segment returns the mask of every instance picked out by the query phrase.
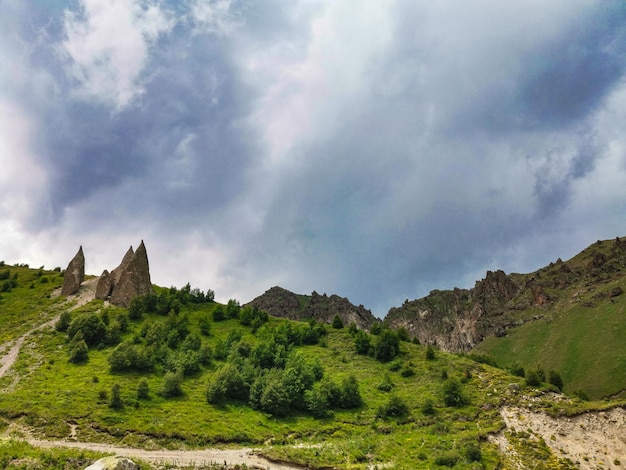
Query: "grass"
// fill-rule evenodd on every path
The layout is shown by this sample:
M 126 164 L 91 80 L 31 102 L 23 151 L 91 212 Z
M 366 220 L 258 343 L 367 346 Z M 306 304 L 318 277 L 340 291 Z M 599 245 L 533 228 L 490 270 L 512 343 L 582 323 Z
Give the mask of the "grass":
M 624 301 L 613 303 L 609 300 L 605 300 L 592 307 L 583 306 L 584 301 L 562 309 L 554 309 L 549 312 L 549 320 L 541 319 L 507 331 L 507 337 L 489 337 L 475 348 L 475 352 L 483 353 L 495 358 L 499 365 L 505 365 L 519 362 L 527 368 L 533 368 L 541 365 L 546 371 L 552 369 L 560 372 L 564 382 L 564 391 L 571 394 L 582 389 L 591 399 L 597 400 L 617 394 L 626 388 L 626 343 L 622 340 L 626 335 L 626 324 L 623 320 L 625 309 Z M 616 281 L 607 286 L 622 285 L 624 281 Z
M 66 334 L 47 328 L 28 337 L 9 375 L 0 378 L 0 431 L 8 421 L 15 421 L 29 427 L 37 438 L 62 439 L 70 436 L 70 424 L 76 425 L 78 440 L 104 442 L 154 449 L 164 447 L 176 449 L 210 446 L 252 445 L 271 458 L 291 461 L 314 468 L 329 467 L 358 469 L 373 468 L 437 468 L 437 463 L 453 463 L 456 469 L 501 468 L 502 458 L 486 437 L 504 428 L 498 409 L 504 403 L 515 404 L 520 398 L 508 392 L 509 384 L 516 382 L 523 386 L 523 380 L 491 366 L 477 363 L 469 358 L 437 351 L 434 359 L 426 359 L 426 347 L 402 342 L 400 356 L 390 363 L 382 363 L 368 356 L 357 355 L 348 329 L 328 329 L 328 334 L 319 345 L 297 347 L 306 358 L 321 360 L 326 376 L 339 383 L 351 373 L 357 378 L 364 404 L 356 410 L 336 410 L 333 417 L 318 420 L 304 412 L 294 412 L 284 418 L 276 418 L 232 399 L 219 407 L 206 403 L 205 388 L 222 364 L 218 360 L 182 382 L 182 397 L 164 398 L 157 393 L 163 384 L 164 371 L 111 373 L 107 359 L 113 347 L 98 346 L 89 348 L 89 361 L 79 366 L 68 362 L 69 341 Z M 62 303 L 47 297 L 59 279 L 32 288 L 20 286 L 2 297 L 2 303 L 13 313 L 21 311 L 28 325 L 40 324 L 61 309 Z M 68 468 L 86 455 L 72 451 L 31 449 L 23 442 L 4 441 L 0 442 L 0 459 L 12 468 Z M 201 340 L 212 347 L 235 331 L 241 331 L 243 339 L 255 345 L 257 338 L 250 329 L 232 319 L 211 323 L 211 334 Z M 522 350 L 558 357 L 559 351 L 542 347 L 542 341 L 549 341 L 555 331 L 530 331 L 512 357 L 520 356 Z M 443 390 L 445 377 L 458 379 L 467 404 L 458 408 L 445 406 Z M 188 316 L 191 332 L 200 333 L 199 319 L 210 316 L 217 303 L 182 306 L 181 313 Z M 379 418 L 378 410 L 389 402 L 391 396 L 398 396 L 408 407 L 408 413 L 400 417 Z M 147 323 L 164 321 L 165 317 L 154 314 L 132 322 L 124 339 L 130 339 Z M 6 337 L 15 337 L 31 327 L 20 325 L 13 319 L 4 319 Z M 109 407 L 112 385 L 119 385 L 124 405 L 119 411 Z M 102 301 L 94 301 L 77 310 L 83 313 L 97 313 L 106 308 Z M 137 389 L 142 379 L 149 383 L 149 399 L 137 399 Z M 108 307 L 107 312 L 111 320 L 124 313 L 125 309 Z M 15 466 L 15 459 L 33 459 L 32 467 Z M 28 284 L 33 269 L 17 275 Z M 378 389 L 383 380 L 393 384 L 389 392 Z M 526 461 L 530 468 L 539 459 L 529 452 Z M 269 317 L 271 326 L 288 321 Z M 569 411 L 591 405 L 576 402 Z M 402 376 L 407 369 L 414 371 L 414 375 Z M 503 353 L 513 344 L 501 345 Z M 554 405 L 546 398 L 545 409 Z M 432 405 L 427 413 L 423 412 L 427 403 Z M 572 379 L 561 370 L 566 382 Z M 551 325 L 563 320 L 555 318 Z
M 426 360 L 424 347 L 403 342 L 399 362 L 415 370 L 415 376 L 403 377 L 400 370 L 390 371 L 390 367 L 369 357 L 356 355 L 347 329 L 329 329 L 323 345 L 299 347 L 303 354 L 312 359 L 317 358 L 324 364 L 325 374 L 338 382 L 351 373 L 357 377 L 365 404 L 356 411 L 338 410 L 332 418 L 318 420 L 303 412 L 295 412 L 286 418 L 278 419 L 255 410 L 242 403 L 231 401 L 222 406 L 209 405 L 205 399 L 206 385 L 219 366 L 219 362 L 184 380 L 182 397 L 167 400 L 156 393 L 163 381 L 162 370 L 147 374 L 131 373 L 110 373 L 107 361 L 111 348 L 90 347 L 88 363 L 81 365 L 68 363 L 68 341 L 66 335 L 51 328 L 29 337 L 10 375 L 0 379 L 0 388 L 10 390 L 0 395 L 0 415 L 9 420 L 19 420 L 32 427 L 37 436 L 57 439 L 69 437 L 70 423 L 77 424 L 78 438 L 150 448 L 165 446 L 172 448 L 231 444 L 260 446 L 269 457 L 292 460 L 308 465 L 348 468 L 364 468 L 370 464 L 391 465 L 395 468 L 416 468 L 414 461 L 428 469 L 438 454 L 454 451 L 463 456 L 463 448 L 471 443 L 483 449 L 484 462 L 497 462 L 497 453 L 485 443 L 486 434 L 503 426 L 496 408 L 500 400 L 494 389 L 502 391 L 511 380 L 503 371 L 476 363 L 465 358 L 438 352 L 436 360 Z M 401 419 L 379 419 L 376 411 L 389 400 L 390 394 L 377 389 L 385 373 L 389 374 L 396 394 L 408 405 L 409 415 Z M 445 408 L 441 393 L 443 368 L 450 375 L 464 380 L 463 390 L 471 404 L 461 408 Z M 212 345 L 235 330 L 243 331 L 243 338 L 254 344 L 257 338 L 235 319 L 212 323 L 211 336 L 202 340 Z M 119 384 L 125 407 L 114 411 L 100 395 L 103 391 L 109 396 L 113 384 Z M 189 318 L 192 330 L 199 330 L 197 318 L 211 312 L 213 305 L 183 309 Z M 135 395 L 141 379 L 147 379 L 151 393 L 148 400 L 138 400 Z M 162 321 L 164 317 L 153 315 L 131 324 L 130 338 L 144 322 Z M 420 410 L 426 399 L 434 402 L 435 416 L 424 416 Z M 84 312 L 96 312 L 103 308 L 103 303 L 95 301 L 80 309 Z M 456 468 L 473 468 L 471 463 L 460 458 Z M 110 309 L 109 316 L 113 321 L 121 309 Z M 489 402 L 490 411 L 481 409 Z M 271 319 L 272 324 L 285 320 Z

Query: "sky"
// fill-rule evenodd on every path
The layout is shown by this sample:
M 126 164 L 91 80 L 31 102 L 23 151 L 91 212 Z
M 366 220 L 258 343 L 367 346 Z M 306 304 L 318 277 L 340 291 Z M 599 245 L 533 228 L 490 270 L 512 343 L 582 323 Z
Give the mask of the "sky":
M 218 302 L 234 298 L 244 304 L 276 284 L 294 292 L 339 294 L 383 317 L 389 308 L 428 294 L 432 289 L 469 288 L 489 270 L 529 273 L 559 258 L 566 260 L 597 240 L 626 236 L 626 5 L 623 0 L 467 0 L 59 0 L 0 0 L 0 260 L 64 268 L 82 244 L 88 273 L 97 275 L 118 265 L 129 246 L 146 242 L 153 284 L 214 290 Z

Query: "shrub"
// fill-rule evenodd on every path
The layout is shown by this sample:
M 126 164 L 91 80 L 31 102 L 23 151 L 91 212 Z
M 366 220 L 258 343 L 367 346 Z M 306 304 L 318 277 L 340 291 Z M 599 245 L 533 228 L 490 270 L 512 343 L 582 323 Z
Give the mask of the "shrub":
M 510 373 L 516 376 L 521 377 L 525 377 L 525 370 L 523 366 L 518 362 L 509 365 L 508 369 Z
M 223 306 L 221 305 L 217 305 L 214 310 L 213 313 L 213 321 L 221 321 L 225 319 L 225 311 Z
M 140 382 L 137 389 L 137 398 L 140 399 L 145 399 L 149 398 L 149 386 L 148 381 L 144 379 L 140 381 Z
M 466 447 L 465 452 L 465 456 L 469 462 L 480 462 L 482 459 L 482 455 L 481 450 L 479 446 L 475 444 L 471 444 Z
M 556 386 L 561 392 L 563 389 L 563 381 L 559 373 L 553 370 L 550 370 L 548 374 L 548 382 L 553 385 Z
M 429 360 L 434 360 L 435 358 L 435 351 L 432 345 L 429 344 L 426 349 L 425 354 L 426 359 Z
M 445 405 L 449 407 L 461 407 L 467 404 L 467 400 L 463 395 L 460 382 L 453 377 L 448 379 L 444 382 L 443 389 L 443 397 Z
M 540 386 L 542 381 L 540 379 L 539 375 L 536 370 L 527 370 L 526 373 L 525 381 L 527 386 L 530 386 L 535 387 Z
M 207 384 L 206 395 L 207 403 L 216 404 L 223 402 L 227 398 L 244 399 L 248 398 L 249 392 L 241 373 L 233 364 L 226 364 L 219 370 L 213 379 Z
M 105 340 L 106 336 L 106 326 L 99 315 L 91 314 L 87 315 L 82 315 L 73 319 L 69 325 L 67 330 L 69 338 L 74 338 L 77 333 L 81 333 L 83 338 L 88 345 L 95 345 Z
M 88 359 L 88 346 L 84 340 L 80 340 L 74 344 L 70 352 L 69 362 L 78 364 L 79 363 L 85 363 Z
M 160 395 L 166 398 L 173 397 L 181 396 L 183 393 L 181 385 L 182 383 L 182 374 L 179 372 L 167 372 L 164 377 L 162 388 L 160 392 Z
M 400 397 L 396 395 L 392 395 L 387 403 L 379 408 L 377 412 L 377 416 L 382 418 L 387 417 L 400 417 L 404 416 L 408 414 L 408 407 Z
M 340 404 L 342 408 L 351 409 L 360 407 L 362 404 L 362 398 L 360 394 L 358 381 L 352 374 L 343 380 L 341 388 L 341 395 Z
M 435 414 L 435 410 L 433 401 L 430 399 L 426 399 L 422 405 L 421 410 L 424 415 L 433 415 Z
M 370 335 L 366 332 L 362 330 L 358 330 L 354 336 L 354 342 L 357 355 L 358 354 L 365 355 L 369 354 L 371 347 L 370 339 Z
M 456 453 L 452 452 L 448 452 L 443 454 L 436 457 L 435 460 L 435 464 L 441 466 L 454 467 L 457 463 L 460 457 Z
M 117 346 L 109 355 L 107 359 L 108 362 L 112 371 L 124 371 L 131 370 L 144 371 L 152 369 L 152 363 L 148 356 L 146 349 L 139 345 L 136 345 L 128 341 L 125 341 Z
M 378 322 L 373 323 L 370 328 L 370 333 L 373 335 L 378 335 L 382 332 L 383 328 L 382 323 Z
M 384 392 L 389 392 L 393 389 L 394 385 L 389 374 L 385 373 L 383 380 L 377 387 L 378 390 Z
M 119 384 L 114 384 L 111 389 L 111 398 L 109 402 L 109 407 L 115 409 L 119 409 L 123 408 L 123 401 L 121 397 L 121 389 Z
M 59 318 L 55 324 L 55 327 L 56 331 L 61 332 L 66 332 L 71 322 L 71 312 L 69 311 L 65 311 L 63 312 L 62 312 Z
M 385 329 L 378 337 L 374 349 L 374 355 L 376 359 L 382 362 L 389 362 L 399 354 L 399 339 L 397 334 L 391 330 Z
M 340 329 L 344 327 L 344 324 L 342 318 L 337 314 L 336 314 L 332 322 L 332 327 L 336 329 Z
M 209 336 L 211 332 L 211 325 L 209 319 L 207 315 L 203 315 L 199 320 L 199 325 L 201 334 L 205 336 Z
M 407 378 L 415 375 L 415 370 L 411 367 L 404 367 L 401 372 L 401 376 Z
M 409 336 L 408 332 L 405 327 L 400 327 L 396 332 L 400 341 L 409 342 L 411 341 Z

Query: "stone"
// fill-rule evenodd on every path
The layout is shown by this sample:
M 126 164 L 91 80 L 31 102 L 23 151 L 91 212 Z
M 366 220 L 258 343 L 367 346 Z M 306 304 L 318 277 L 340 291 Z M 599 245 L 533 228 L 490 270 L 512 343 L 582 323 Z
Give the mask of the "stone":
M 149 265 L 146 248 L 142 240 L 137 250 L 133 253 L 132 248 L 128 251 L 119 267 L 112 272 L 113 282 L 113 286 L 110 297 L 111 304 L 126 307 L 130 306 L 130 302 L 134 297 L 146 295 L 153 293 L 149 270 Z
M 138 470 L 141 468 L 131 460 L 125 457 L 119 456 L 108 456 L 110 457 L 105 457 L 98 460 L 91 465 L 85 468 L 85 470 Z
M 95 298 L 101 300 L 107 300 L 112 293 L 113 285 L 113 277 L 106 268 L 99 278 L 97 282 L 95 294 Z
M 84 280 L 85 272 L 85 259 L 81 245 L 78 252 L 70 262 L 64 274 L 64 281 L 61 294 L 65 296 L 74 294 L 78 291 L 81 284 Z

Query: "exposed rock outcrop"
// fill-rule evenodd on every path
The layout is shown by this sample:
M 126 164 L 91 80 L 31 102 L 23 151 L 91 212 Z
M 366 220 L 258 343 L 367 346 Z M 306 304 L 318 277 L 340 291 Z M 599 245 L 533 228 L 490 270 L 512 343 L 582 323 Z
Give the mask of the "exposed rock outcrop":
M 149 264 L 146 249 L 143 240 L 135 252 L 131 246 L 124 256 L 120 265 L 110 272 L 105 269 L 99 279 L 96 289 L 96 298 L 103 300 L 108 299 L 112 304 L 125 307 L 128 307 L 133 298 L 137 296 L 149 294 L 153 292 L 149 270 Z
M 110 457 L 105 457 L 98 460 L 91 465 L 85 468 L 85 470 L 138 470 L 141 468 L 131 460 L 125 457 L 119 456 L 108 456 Z
M 335 315 L 339 315 L 346 326 L 354 322 L 359 329 L 369 329 L 372 324 L 381 321 L 372 315 L 371 311 L 361 305 L 355 306 L 346 298 L 335 295 L 328 296 L 314 292 L 309 296 L 297 294 L 277 286 L 270 289 L 246 305 L 258 308 L 273 316 L 295 320 L 301 320 L 311 318 L 324 323 L 331 324 Z
M 564 304 L 578 303 L 584 306 L 591 306 L 595 300 L 614 299 L 622 293 L 622 288 L 618 286 L 607 289 L 606 285 L 626 276 L 626 242 L 617 237 L 614 241 L 597 242 L 566 263 L 559 258 L 556 262 L 529 274 L 506 274 L 502 271 L 488 271 L 485 278 L 476 282 L 473 289 L 434 290 L 427 297 L 410 301 L 406 300 L 402 306 L 390 309 L 384 321 L 393 328 L 405 327 L 411 337 L 417 337 L 422 344 L 433 344 L 441 349 L 454 352 L 467 352 L 488 336 L 505 336 L 508 329 L 544 318 L 549 321 L 552 309 Z
M 61 294 L 65 296 L 74 294 L 79 291 L 80 284 L 84 281 L 85 273 L 85 259 L 81 245 L 78 252 L 70 262 L 64 274 L 64 282 L 62 287 Z

